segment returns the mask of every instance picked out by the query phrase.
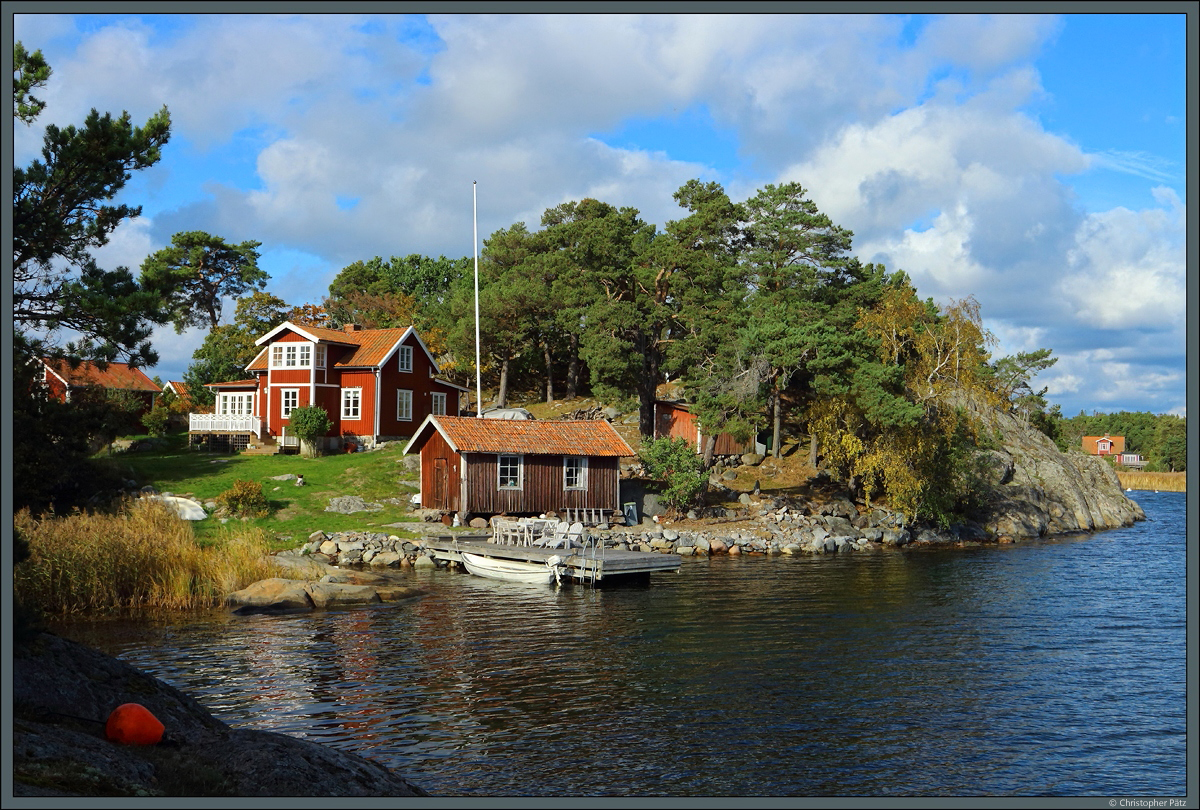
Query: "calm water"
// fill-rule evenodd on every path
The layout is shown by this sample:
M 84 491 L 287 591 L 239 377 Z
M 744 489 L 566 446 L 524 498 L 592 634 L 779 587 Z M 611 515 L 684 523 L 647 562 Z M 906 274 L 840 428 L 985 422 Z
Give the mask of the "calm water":
M 1150 519 L 1131 528 L 1069 539 L 1002 547 L 844 556 L 686 560 L 679 574 L 653 575 L 648 586 L 609 589 L 525 587 L 444 570 L 412 575 L 433 594 L 405 605 L 281 617 L 236 617 L 216 612 L 168 625 L 63 629 L 63 633 L 107 650 L 191 693 L 229 723 L 279 731 L 358 751 L 399 771 L 435 795 L 903 796 L 908 795 L 1182 795 L 1185 791 L 1185 495 L 1135 493 Z

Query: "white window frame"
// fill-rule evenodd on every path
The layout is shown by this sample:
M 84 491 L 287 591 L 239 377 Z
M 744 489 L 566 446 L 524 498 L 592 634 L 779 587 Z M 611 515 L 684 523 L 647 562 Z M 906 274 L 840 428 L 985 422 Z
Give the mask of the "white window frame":
M 446 415 L 447 397 L 445 393 L 431 392 L 431 413 L 435 415 Z
M 217 411 L 218 415 L 240 416 L 253 414 L 254 393 L 235 392 L 237 393 L 219 393 L 218 398 L 218 404 Z
M 272 344 L 271 357 L 271 368 L 310 368 L 312 357 L 312 344 L 308 343 L 289 342 Z
M 327 358 L 327 347 L 323 344 L 317 344 L 315 348 L 315 360 L 314 367 L 319 368 L 323 368 L 326 366 Z
M 563 490 L 587 490 L 588 460 L 586 456 L 563 456 Z M 572 469 L 574 469 L 576 480 L 575 484 L 570 483 Z
M 405 389 L 397 389 L 397 408 L 396 417 L 398 421 L 412 421 L 413 415 L 413 391 Z
M 398 371 L 404 373 L 411 373 L 413 369 L 413 351 L 411 346 L 405 345 L 398 346 Z
M 354 388 L 343 388 L 342 392 L 341 415 L 343 419 L 361 419 L 362 387 Z
M 292 409 L 299 407 L 299 388 L 286 388 L 281 390 L 280 405 L 280 414 L 282 418 L 289 418 Z M 289 399 L 292 401 L 289 406 Z
M 519 490 L 523 489 L 523 457 L 518 454 L 498 454 L 497 459 L 497 490 Z M 516 485 L 503 483 L 506 479 L 503 472 L 506 466 L 510 468 L 515 465 L 516 469 Z M 515 462 L 506 462 L 506 459 L 514 459 Z

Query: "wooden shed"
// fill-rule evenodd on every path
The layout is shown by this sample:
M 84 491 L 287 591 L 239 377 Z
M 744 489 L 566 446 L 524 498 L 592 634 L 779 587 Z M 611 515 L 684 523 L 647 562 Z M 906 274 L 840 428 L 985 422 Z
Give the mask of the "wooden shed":
M 405 453 L 420 452 L 422 507 L 468 514 L 534 514 L 571 509 L 619 509 L 619 458 L 636 454 L 606 420 L 499 420 L 429 415 L 405 448 Z
M 707 436 L 701 432 L 697 416 L 691 412 L 687 403 L 659 399 L 655 403 L 654 438 L 682 438 L 695 448 L 696 453 L 702 454 Z M 752 440 L 741 443 L 727 433 L 719 433 L 716 437 L 714 456 L 739 455 L 752 452 L 765 452 L 765 447 Z

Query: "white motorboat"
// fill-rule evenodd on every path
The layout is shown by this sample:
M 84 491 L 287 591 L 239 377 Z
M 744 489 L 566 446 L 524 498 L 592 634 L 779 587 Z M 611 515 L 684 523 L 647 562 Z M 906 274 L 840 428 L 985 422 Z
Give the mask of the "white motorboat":
M 555 581 L 561 561 L 560 556 L 552 556 L 543 564 L 509 560 L 500 560 L 466 552 L 461 552 L 462 561 L 468 572 L 477 576 L 516 582 L 535 583 L 547 583 Z

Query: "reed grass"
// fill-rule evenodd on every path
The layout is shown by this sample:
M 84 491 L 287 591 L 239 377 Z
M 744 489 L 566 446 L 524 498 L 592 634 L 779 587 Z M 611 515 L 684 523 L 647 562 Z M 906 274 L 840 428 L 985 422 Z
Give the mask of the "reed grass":
M 1122 488 L 1137 490 L 1152 490 L 1174 492 L 1186 492 L 1186 472 L 1116 471 Z
M 115 514 L 74 514 L 64 517 L 35 520 L 26 509 L 14 516 L 14 527 L 28 540 L 29 557 L 14 568 L 14 593 L 21 604 L 47 615 L 105 614 L 152 609 L 194 609 L 219 605 L 227 593 L 276 574 L 266 559 L 268 535 L 260 530 L 227 531 L 199 545 L 188 522 L 179 519 L 170 508 L 157 501 L 131 501 Z

